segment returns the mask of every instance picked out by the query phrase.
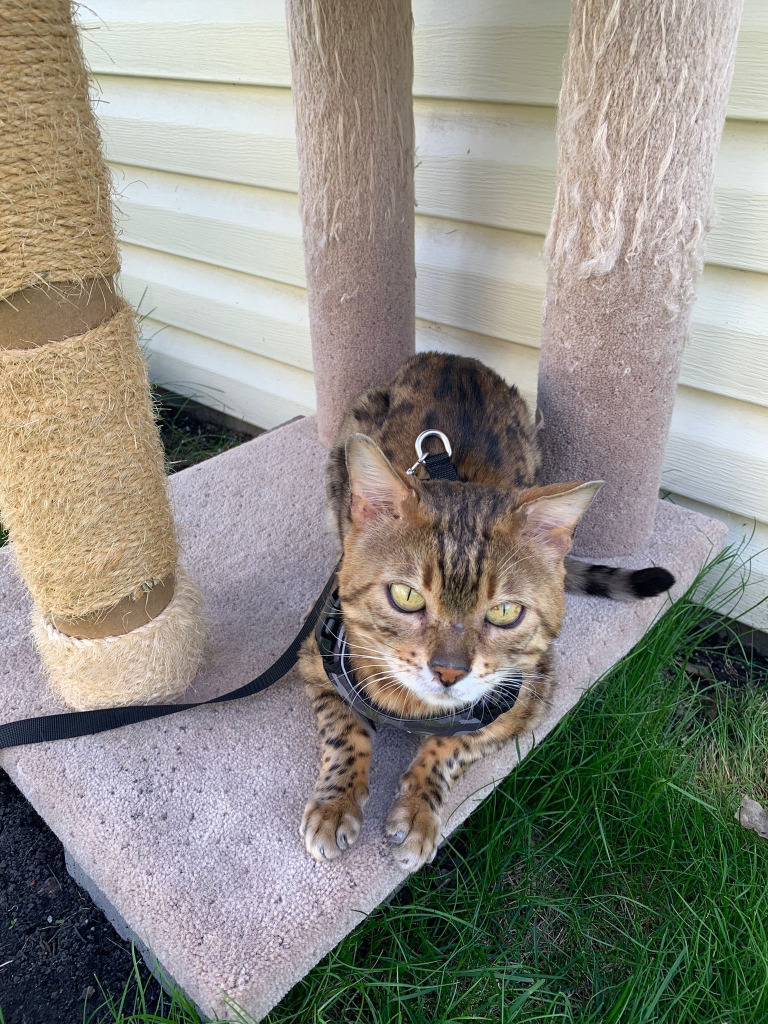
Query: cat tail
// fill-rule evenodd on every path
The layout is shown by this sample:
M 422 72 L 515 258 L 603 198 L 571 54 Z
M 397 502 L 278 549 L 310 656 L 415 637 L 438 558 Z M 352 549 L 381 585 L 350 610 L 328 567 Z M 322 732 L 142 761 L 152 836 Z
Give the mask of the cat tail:
M 566 573 L 565 588 L 567 592 L 578 593 L 622 601 L 632 601 L 655 596 L 670 589 L 676 580 L 668 570 L 661 567 L 650 567 L 638 570 L 631 570 L 583 562 L 567 556 L 565 562 Z

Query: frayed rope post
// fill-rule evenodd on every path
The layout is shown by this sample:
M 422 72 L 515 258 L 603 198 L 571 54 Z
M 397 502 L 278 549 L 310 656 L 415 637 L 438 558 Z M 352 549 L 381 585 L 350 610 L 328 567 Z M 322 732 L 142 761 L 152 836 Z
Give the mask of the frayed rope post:
M 546 251 L 549 265 L 539 377 L 539 406 L 544 422 L 545 473 L 547 481 L 605 479 L 604 488 L 580 524 L 576 554 L 593 557 L 628 554 L 641 548 L 649 539 L 656 510 L 661 471 L 692 304 L 703 261 L 703 242 L 711 222 L 714 166 L 723 126 L 741 11 L 741 0 L 654 0 L 648 4 L 614 0 L 574 0 L 559 106 L 557 191 Z
M 179 567 L 176 535 L 167 493 L 163 459 L 145 366 L 137 344 L 135 315 L 115 290 L 112 276 L 120 269 L 110 201 L 110 182 L 88 96 L 88 83 L 69 0 L 0 0 L 0 45 L 4 57 L 0 83 L 0 180 L 4 197 L 0 215 L 0 517 L 10 533 L 16 564 L 34 599 L 33 630 L 55 694 L 76 710 L 163 700 L 179 695 L 194 677 L 202 655 L 203 631 L 198 590 Z

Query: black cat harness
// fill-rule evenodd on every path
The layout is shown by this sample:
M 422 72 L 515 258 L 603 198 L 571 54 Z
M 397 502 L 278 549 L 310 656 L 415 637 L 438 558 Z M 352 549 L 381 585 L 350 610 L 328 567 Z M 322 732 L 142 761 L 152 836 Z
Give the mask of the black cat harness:
M 418 734 L 456 735 L 482 728 L 514 705 L 522 682 L 519 677 L 508 680 L 503 699 L 490 710 L 478 703 L 449 715 L 419 720 L 395 718 L 379 708 L 365 695 L 352 670 L 338 596 L 334 588 L 338 566 L 332 574 L 290 645 L 271 666 L 250 682 L 228 692 L 205 701 L 176 704 L 117 707 L 88 711 L 47 715 L 0 724 L 0 749 L 91 735 L 212 704 L 224 703 L 255 695 L 278 681 L 296 665 L 301 646 L 314 629 L 327 675 L 339 694 L 358 714 L 369 720 Z M 460 480 L 451 459 L 451 446 L 444 434 L 432 430 L 421 433 L 416 441 L 417 461 L 407 472 L 413 475 L 419 465 L 423 465 L 431 479 Z M 423 453 L 423 441 L 430 435 L 436 435 L 443 443 L 444 451 L 435 455 Z
M 520 676 L 509 680 L 501 696 L 494 695 L 494 707 L 486 706 L 482 700 L 448 714 L 420 719 L 398 717 L 386 712 L 368 696 L 355 676 L 342 617 L 338 591 L 334 591 L 329 600 L 327 609 L 317 622 L 315 636 L 327 676 L 337 692 L 359 716 L 366 719 L 375 726 L 384 725 L 414 734 L 454 736 L 475 731 L 490 724 L 515 705 L 521 683 Z
M 494 694 L 493 707 L 486 705 L 483 699 L 447 714 L 417 719 L 394 716 L 382 708 L 367 694 L 355 675 L 343 620 L 338 590 L 334 590 L 323 613 L 318 619 L 315 636 L 327 677 L 337 692 L 356 713 L 376 726 L 380 724 L 418 735 L 436 735 L 453 736 L 476 731 L 490 724 L 513 707 L 517 700 L 522 680 L 519 675 L 508 679 L 501 694 Z M 415 445 L 418 459 L 406 473 L 414 475 L 418 466 L 423 465 L 431 479 L 461 482 L 451 458 L 452 449 L 447 437 L 438 430 L 426 430 L 417 437 Z M 444 450 L 438 454 L 426 454 L 423 450 L 424 439 L 433 435 L 440 439 Z

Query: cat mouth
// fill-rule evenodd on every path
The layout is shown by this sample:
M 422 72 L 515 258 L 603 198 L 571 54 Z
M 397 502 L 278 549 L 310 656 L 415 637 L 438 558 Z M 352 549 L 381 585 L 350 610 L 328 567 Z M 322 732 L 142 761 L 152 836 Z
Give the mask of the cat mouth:
M 490 693 L 492 689 L 468 677 L 448 689 L 435 678 L 430 670 L 424 667 L 416 679 L 405 676 L 400 678 L 412 695 L 435 709 L 454 712 L 471 707 Z
M 372 680 L 360 679 L 369 697 L 382 706 L 394 711 L 399 711 L 402 707 L 415 704 L 419 713 L 427 712 L 454 713 L 471 707 L 483 694 L 468 694 L 459 689 L 447 689 L 433 677 L 431 671 L 425 668 L 414 674 L 396 670 L 388 665 L 389 671 L 384 679 Z

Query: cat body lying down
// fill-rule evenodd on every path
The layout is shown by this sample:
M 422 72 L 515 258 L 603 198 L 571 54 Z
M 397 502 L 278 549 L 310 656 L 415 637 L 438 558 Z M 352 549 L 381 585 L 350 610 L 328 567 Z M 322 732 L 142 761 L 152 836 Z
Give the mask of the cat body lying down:
M 425 352 L 404 363 L 389 386 L 368 391 L 355 402 L 347 414 L 327 469 L 328 508 L 344 552 L 338 580 L 344 628 L 355 676 L 368 697 L 391 715 L 419 719 L 443 715 L 479 702 L 500 704 L 512 678 L 518 694 L 513 706 L 480 730 L 459 736 L 428 736 L 405 774 L 385 827 L 396 860 L 411 871 L 433 858 L 439 841 L 442 808 L 453 783 L 476 760 L 534 726 L 555 690 L 552 645 L 563 625 L 565 589 L 623 600 L 651 596 L 669 588 L 674 580 L 666 570 L 653 568 L 636 572 L 584 565 L 567 557 L 577 523 L 601 485 L 599 481 L 538 486 L 540 453 L 530 413 L 516 389 L 476 360 Z M 302 648 L 300 667 L 320 730 L 322 764 L 312 797 L 305 809 L 301 830 L 308 853 L 320 861 L 332 860 L 357 840 L 367 797 L 372 733 L 370 723 L 357 715 L 329 682 L 314 636 Z M 405 472 L 413 463 L 415 437 L 428 428 L 440 430 L 449 438 L 460 483 L 428 479 L 420 466 L 414 477 Z

